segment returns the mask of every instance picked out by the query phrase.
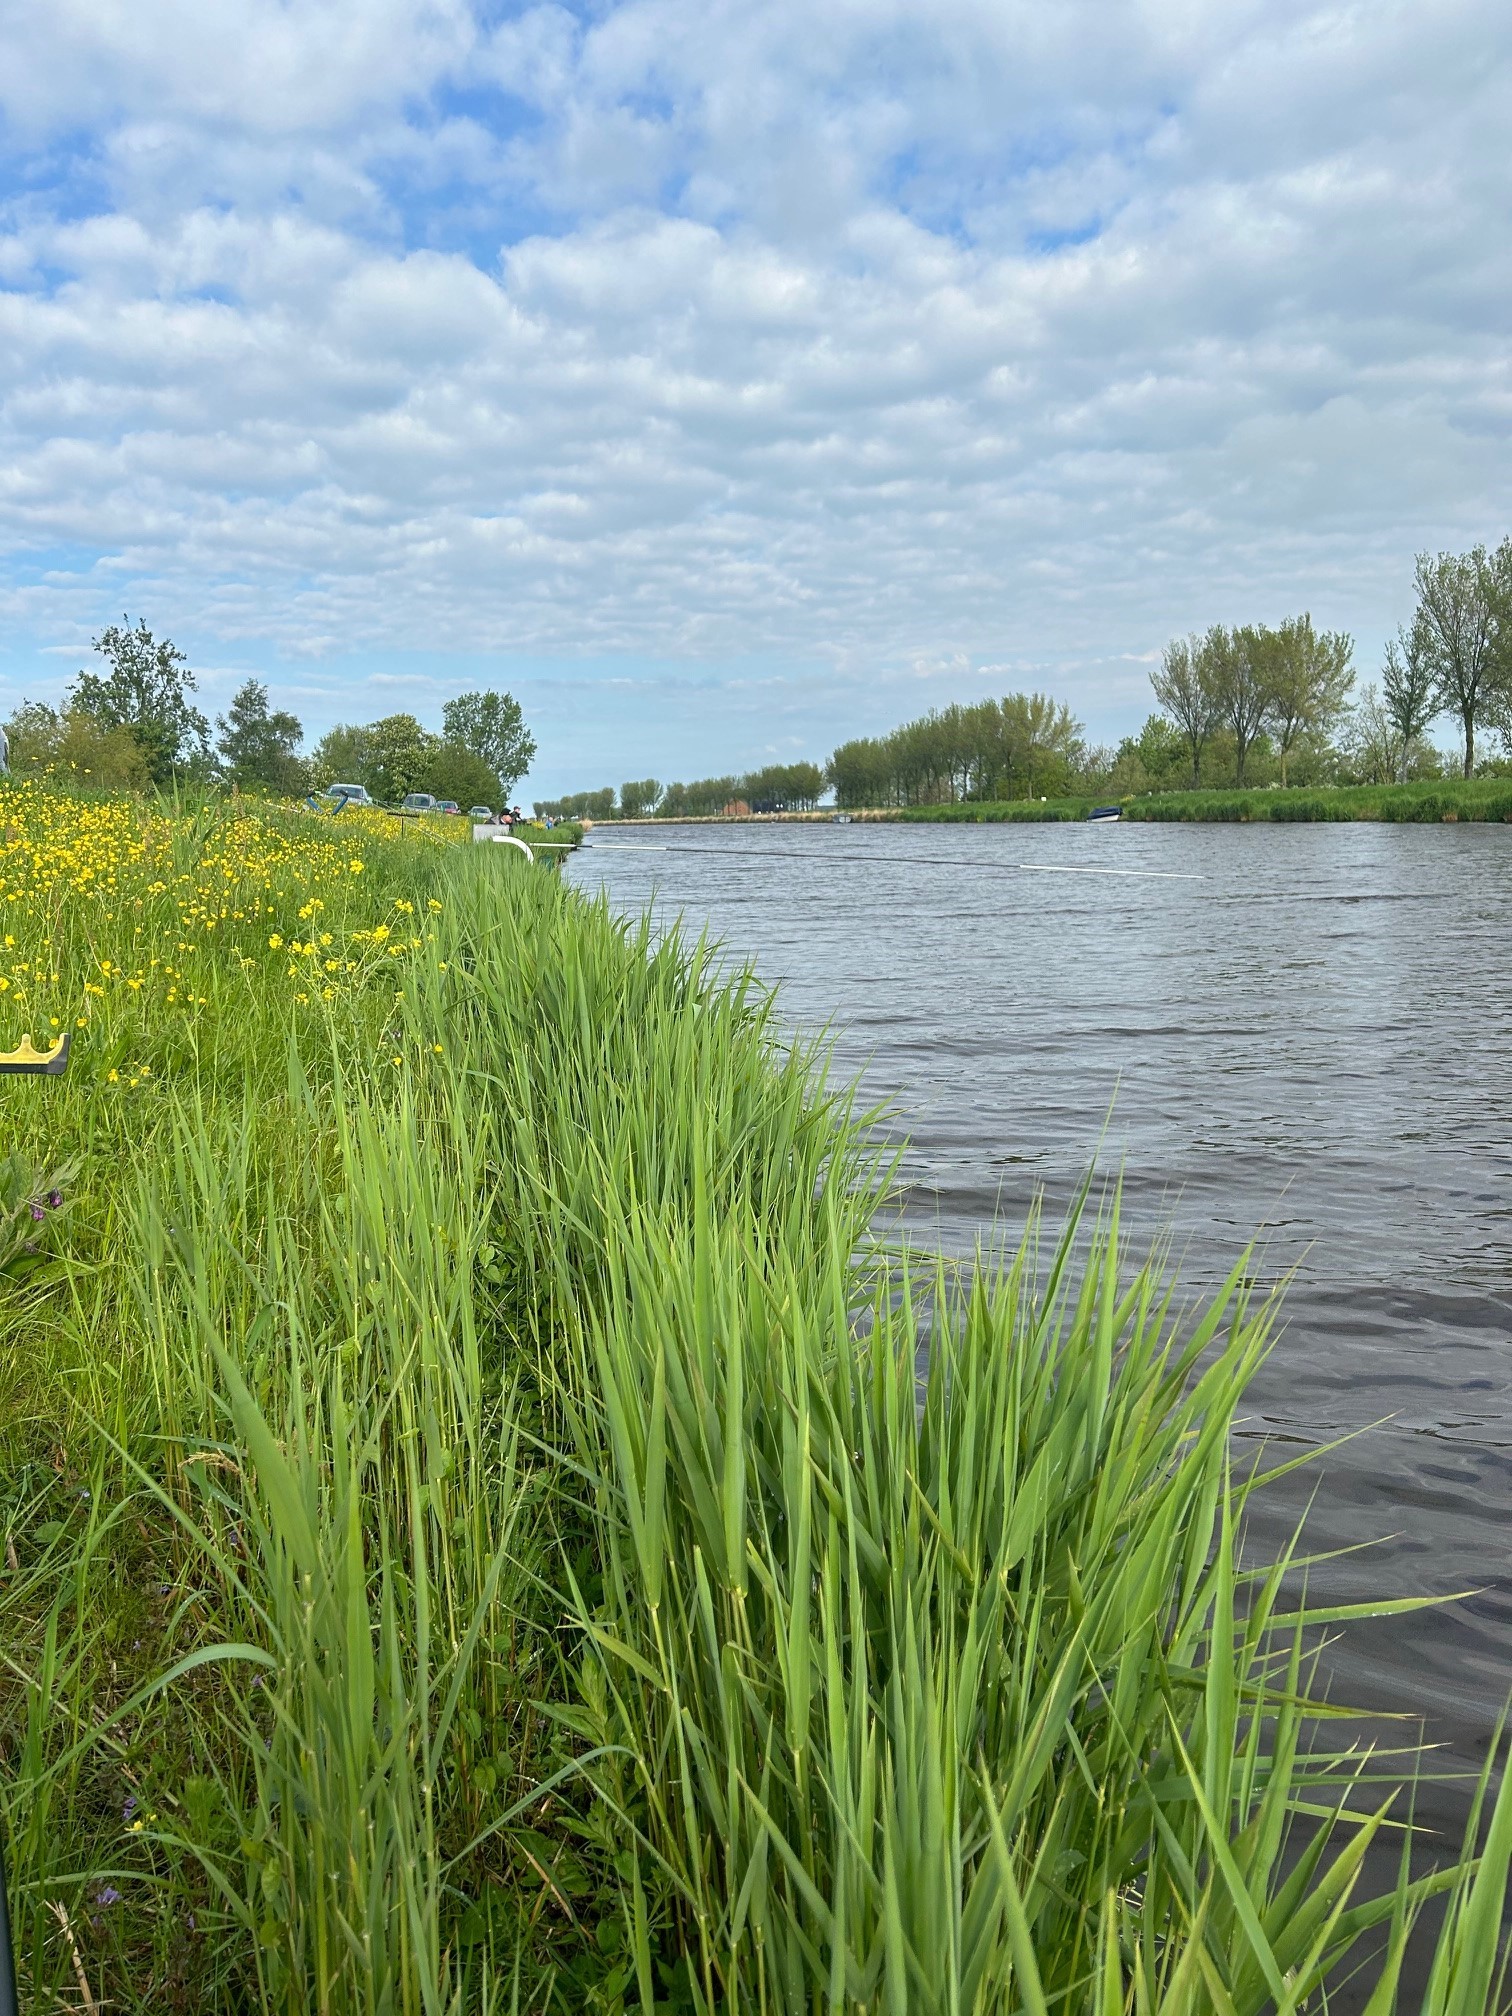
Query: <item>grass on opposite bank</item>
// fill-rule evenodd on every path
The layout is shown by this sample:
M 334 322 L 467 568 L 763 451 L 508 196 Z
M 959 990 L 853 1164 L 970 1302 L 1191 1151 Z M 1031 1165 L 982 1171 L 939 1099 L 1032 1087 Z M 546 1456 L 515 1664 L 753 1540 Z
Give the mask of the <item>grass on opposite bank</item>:
M 1171 791 L 1118 801 L 1080 797 L 995 803 L 959 803 L 903 808 L 866 817 L 926 823 L 1029 821 L 1072 821 L 1085 819 L 1096 804 L 1118 802 L 1125 820 L 1249 823 L 1263 821 L 1290 822 L 1367 821 L 1398 823 L 1512 822 L 1512 778 L 1490 777 L 1473 779 L 1440 779 L 1396 785 L 1341 786 Z
M 1356 1612 L 1299 1602 L 1291 1567 L 1243 1558 L 1242 1523 L 1265 1474 L 1233 1472 L 1230 1429 L 1276 1316 L 1235 1274 L 1206 1309 L 1183 1309 L 1165 1266 L 1126 1254 L 1115 1195 L 967 1282 L 877 1247 L 869 1227 L 887 1177 L 863 1120 L 751 984 L 527 867 L 516 850 L 384 842 L 330 856 L 320 826 L 134 834 L 125 822 L 107 890 L 36 845 L 7 859 L 5 901 L 52 927 L 62 956 L 24 979 L 43 1008 L 53 973 L 103 975 L 68 1075 L 1 1083 L 16 1222 L 39 1264 L 0 1278 L 0 1795 L 28 2007 L 162 2009 L 423 2016 L 507 2009 L 1033 2016 L 1300 2010 L 1374 1949 L 1376 2016 L 1395 2009 L 1406 1942 L 1430 1895 L 1446 1904 L 1425 2009 L 1478 2016 L 1498 2005 L 1512 1794 L 1476 1802 L 1483 1849 L 1415 1878 L 1405 1858 L 1412 1758 L 1370 1755 L 1341 1707 L 1312 1698 L 1312 1649 Z M 324 929 L 353 951 L 332 1000 L 304 978 Z M 1400 1875 L 1379 1892 L 1363 1873 L 1372 1843 L 1402 1842 Z M 95 1039 L 112 1031 L 150 1070 L 110 1078 Z M 926 1311 L 934 1347 L 921 1385 L 916 1346 Z

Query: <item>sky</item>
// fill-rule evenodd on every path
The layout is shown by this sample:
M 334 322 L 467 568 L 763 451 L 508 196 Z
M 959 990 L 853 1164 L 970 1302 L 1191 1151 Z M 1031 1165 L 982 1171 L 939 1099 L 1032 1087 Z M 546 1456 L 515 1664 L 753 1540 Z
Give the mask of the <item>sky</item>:
M 1066 700 L 1098 741 L 1131 731 L 1151 708 L 1147 674 L 1168 637 L 1218 621 L 1270 621 L 1300 610 L 1355 635 L 1362 679 L 1410 608 L 1413 556 L 1512 530 L 1512 11 L 1503 0 L 1055 0 L 620 0 L 580 6 L 401 0 L 0 0 L 0 707 L 61 694 L 106 623 L 140 616 L 187 651 L 212 715 L 253 675 L 308 728 L 411 710 L 435 727 L 444 698 L 474 686 L 513 690 L 541 746 L 523 793 L 717 773 L 810 756 L 948 702 L 1032 687 Z

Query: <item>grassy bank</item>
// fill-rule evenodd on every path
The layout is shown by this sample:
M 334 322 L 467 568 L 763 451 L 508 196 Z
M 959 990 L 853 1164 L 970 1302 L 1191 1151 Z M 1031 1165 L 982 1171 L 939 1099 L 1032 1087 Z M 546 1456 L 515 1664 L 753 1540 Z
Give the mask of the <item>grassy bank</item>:
M 1288 790 L 1171 792 L 1136 799 L 1123 809 L 1126 818 L 1156 821 L 1296 822 L 1375 821 L 1387 823 L 1512 822 L 1512 779 L 1491 777 L 1467 780 L 1441 780 L 1386 786 L 1346 786 Z
M 1177 791 L 1153 794 L 1122 802 L 1122 817 L 1135 821 L 1255 822 L 1378 821 L 1392 823 L 1512 822 L 1512 779 L 1489 777 L 1469 780 L 1445 779 L 1399 785 L 1277 789 Z M 1085 819 L 1096 801 L 1087 798 L 993 804 L 961 803 L 914 807 L 865 817 L 932 823 L 1023 821 L 1065 821 Z
M 501 2008 L 960 2012 L 1297 2009 L 1376 1937 L 1385 2011 L 1412 1923 L 1431 1890 L 1448 1900 L 1430 2009 L 1492 2007 L 1512 1801 L 1495 1812 L 1485 1857 L 1370 1895 L 1361 1860 L 1407 1818 L 1387 1761 L 1352 1750 L 1349 1718 L 1309 1701 L 1310 1645 L 1346 1613 L 1302 1610 L 1281 1570 L 1239 1566 L 1238 1537 L 1258 1476 L 1231 1474 L 1229 1429 L 1274 1320 L 1236 1275 L 1210 1308 L 1179 1321 L 1165 1273 L 1122 1252 L 1113 1197 L 1073 1241 L 1047 1236 L 968 1287 L 882 1252 L 868 1231 L 886 1171 L 815 1057 L 779 1043 L 764 996 L 529 869 L 516 852 L 374 838 L 339 856 L 315 822 L 153 823 L 122 812 L 108 858 L 8 801 L 9 976 L 34 1023 L 88 1014 L 66 1077 L 4 1082 L 17 1267 L 0 1278 L 1 1792 L 25 1987 L 39 2010 L 107 1996 L 113 2008 L 436 2013 Z M 937 1343 L 921 1388 L 915 1342 L 927 1309 Z

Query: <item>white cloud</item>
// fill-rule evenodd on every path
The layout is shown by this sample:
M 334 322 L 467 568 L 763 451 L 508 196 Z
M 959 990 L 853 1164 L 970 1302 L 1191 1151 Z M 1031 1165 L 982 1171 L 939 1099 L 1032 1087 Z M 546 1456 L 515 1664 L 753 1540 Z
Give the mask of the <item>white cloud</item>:
M 0 11 L 0 89 L 10 164 L 0 227 L 0 606 L 13 639 L 77 643 L 126 604 L 175 634 L 294 665 L 334 652 L 385 681 L 420 680 L 383 654 L 421 652 L 440 691 L 451 663 L 625 662 L 631 696 L 648 692 L 644 667 L 801 666 L 790 703 L 818 737 L 917 691 L 931 702 L 1005 664 L 1036 668 L 1092 718 L 1139 708 L 1148 653 L 1174 628 L 1308 605 L 1373 644 L 1396 621 L 1413 550 L 1503 531 L 1512 513 L 1509 236 L 1501 138 L 1512 116 L 1512 22 L 1483 0 L 1422 7 L 1066 5 L 856 0 L 817 11 L 790 0 L 636 0 L 587 15 L 539 5 L 489 23 L 456 0 L 239 0 L 222 8 L 68 1 L 45 34 L 34 9 Z M 708 762 L 740 761 L 705 694 Z M 617 739 L 652 708 L 602 697 Z

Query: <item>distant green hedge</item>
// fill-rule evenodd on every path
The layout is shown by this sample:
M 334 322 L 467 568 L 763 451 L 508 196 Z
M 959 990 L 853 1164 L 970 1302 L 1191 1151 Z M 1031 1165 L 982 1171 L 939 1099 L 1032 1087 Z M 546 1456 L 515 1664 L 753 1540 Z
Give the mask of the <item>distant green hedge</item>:
M 1512 777 L 1488 777 L 1469 780 L 1441 779 L 1401 785 L 1239 790 L 1192 790 L 1161 793 L 1124 801 L 1121 810 L 1126 820 L 1168 822 L 1321 822 L 1374 821 L 1394 823 L 1512 822 Z M 1063 822 L 1085 820 L 1097 801 L 1079 796 L 1058 800 L 944 804 L 904 808 L 885 816 L 899 821 L 931 823 Z
M 1393 823 L 1512 822 L 1512 779 L 1494 777 L 1468 780 L 1434 780 L 1418 784 L 1336 787 L 1283 790 L 1170 792 L 1133 800 L 1124 807 L 1125 819 L 1168 822 L 1284 822 L 1375 821 Z
M 1066 822 L 1086 819 L 1094 801 L 1086 798 L 995 802 L 970 802 L 902 808 L 885 816 L 903 822 L 938 823 Z

